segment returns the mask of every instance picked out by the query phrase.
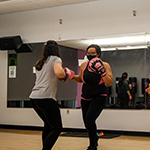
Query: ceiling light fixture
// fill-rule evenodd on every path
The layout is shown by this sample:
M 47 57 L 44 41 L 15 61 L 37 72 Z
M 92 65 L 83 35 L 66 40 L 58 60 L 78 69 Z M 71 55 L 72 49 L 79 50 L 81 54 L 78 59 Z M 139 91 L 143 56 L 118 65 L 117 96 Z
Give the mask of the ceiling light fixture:
M 127 47 L 122 47 L 108 48 L 103 48 L 102 46 L 101 51 L 109 51 L 122 50 L 127 50 L 140 49 L 144 49 L 148 47 L 146 46 L 125 46 Z
M 146 43 L 150 41 L 150 34 L 144 34 L 142 35 L 130 35 L 114 37 L 98 38 L 94 39 L 82 40 L 82 44 L 83 43 L 87 45 L 94 44 L 100 45 L 102 47 L 106 47 L 107 45 L 111 45 L 107 48 L 112 47 L 124 47 L 128 45 L 133 46 L 144 46 L 148 44 Z

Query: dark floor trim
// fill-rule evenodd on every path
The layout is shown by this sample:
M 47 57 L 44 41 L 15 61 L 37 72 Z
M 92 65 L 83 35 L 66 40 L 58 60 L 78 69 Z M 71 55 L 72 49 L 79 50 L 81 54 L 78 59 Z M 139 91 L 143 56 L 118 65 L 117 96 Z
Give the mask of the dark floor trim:
M 0 124 L 0 129 L 10 129 L 23 130 L 29 130 L 38 131 L 42 131 L 43 129 L 43 127 L 35 126 L 26 126 L 14 125 L 10 125 Z
M 150 137 L 150 132 L 141 132 L 129 131 L 125 131 L 109 130 L 98 130 L 98 132 L 102 132 L 101 131 L 105 133 L 112 134 L 118 134 L 130 136 L 139 136 L 146 137 Z M 8 125 L 0 124 L 0 129 L 9 129 L 24 130 L 29 130 L 38 131 L 42 131 L 43 129 L 43 127 L 35 126 L 28 126 L 12 125 Z M 68 128 L 63 128 L 63 132 L 86 132 L 86 130 L 84 129 Z

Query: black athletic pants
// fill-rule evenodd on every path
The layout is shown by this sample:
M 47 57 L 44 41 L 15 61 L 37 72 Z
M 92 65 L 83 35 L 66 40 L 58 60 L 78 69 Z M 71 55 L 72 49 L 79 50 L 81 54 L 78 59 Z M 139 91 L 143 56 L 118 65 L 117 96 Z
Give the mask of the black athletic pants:
M 41 150 L 51 150 L 57 139 L 61 132 L 62 128 L 62 123 L 61 119 L 60 110 L 56 101 L 52 99 L 31 99 L 31 103 L 34 109 L 41 119 L 43 120 L 44 124 L 44 128 L 42 134 L 43 149 Z
M 89 101 L 86 101 L 82 99 L 81 102 L 82 110 L 83 120 L 89 136 L 90 146 L 94 146 L 94 148 L 97 144 L 98 137 L 96 133 L 97 131 L 96 120 L 102 111 L 105 105 L 106 97 L 102 96 L 99 96 Z
M 127 108 L 128 108 L 129 97 L 127 93 L 120 93 L 118 94 L 120 103 L 120 108 L 124 109 Z

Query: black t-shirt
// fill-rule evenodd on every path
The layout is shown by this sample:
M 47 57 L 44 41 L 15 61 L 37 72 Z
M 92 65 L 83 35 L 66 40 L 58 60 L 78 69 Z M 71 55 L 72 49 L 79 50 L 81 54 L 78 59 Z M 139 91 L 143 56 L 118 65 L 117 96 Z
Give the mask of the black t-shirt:
M 122 86 L 118 88 L 118 92 L 121 93 L 127 93 L 128 89 L 129 91 L 129 86 L 128 82 L 124 81 L 123 82 Z
M 84 81 L 82 89 L 82 96 L 81 94 L 82 98 L 83 98 L 87 99 L 96 97 L 102 94 L 107 94 L 107 89 L 103 81 L 101 76 L 98 74 L 94 72 L 90 72 L 88 69 L 88 63 L 83 73 L 83 81 Z

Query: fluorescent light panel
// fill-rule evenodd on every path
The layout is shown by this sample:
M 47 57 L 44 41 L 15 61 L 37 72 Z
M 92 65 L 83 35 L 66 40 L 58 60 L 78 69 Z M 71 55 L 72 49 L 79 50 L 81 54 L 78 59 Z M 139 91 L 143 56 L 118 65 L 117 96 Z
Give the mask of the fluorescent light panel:
M 148 33 L 147 35 L 143 35 L 129 36 L 118 37 L 108 38 L 95 39 L 91 39 L 83 41 L 85 43 L 89 45 L 92 44 L 97 44 L 101 46 L 106 45 L 104 46 L 109 45 L 130 45 L 134 44 L 133 45 L 137 44 L 146 45 L 149 40 L 150 42 L 150 36 Z
M 122 50 L 136 49 L 143 49 L 148 47 L 146 46 L 125 46 L 127 47 L 123 47 L 109 48 L 103 48 L 102 46 L 101 51 L 109 51 Z

